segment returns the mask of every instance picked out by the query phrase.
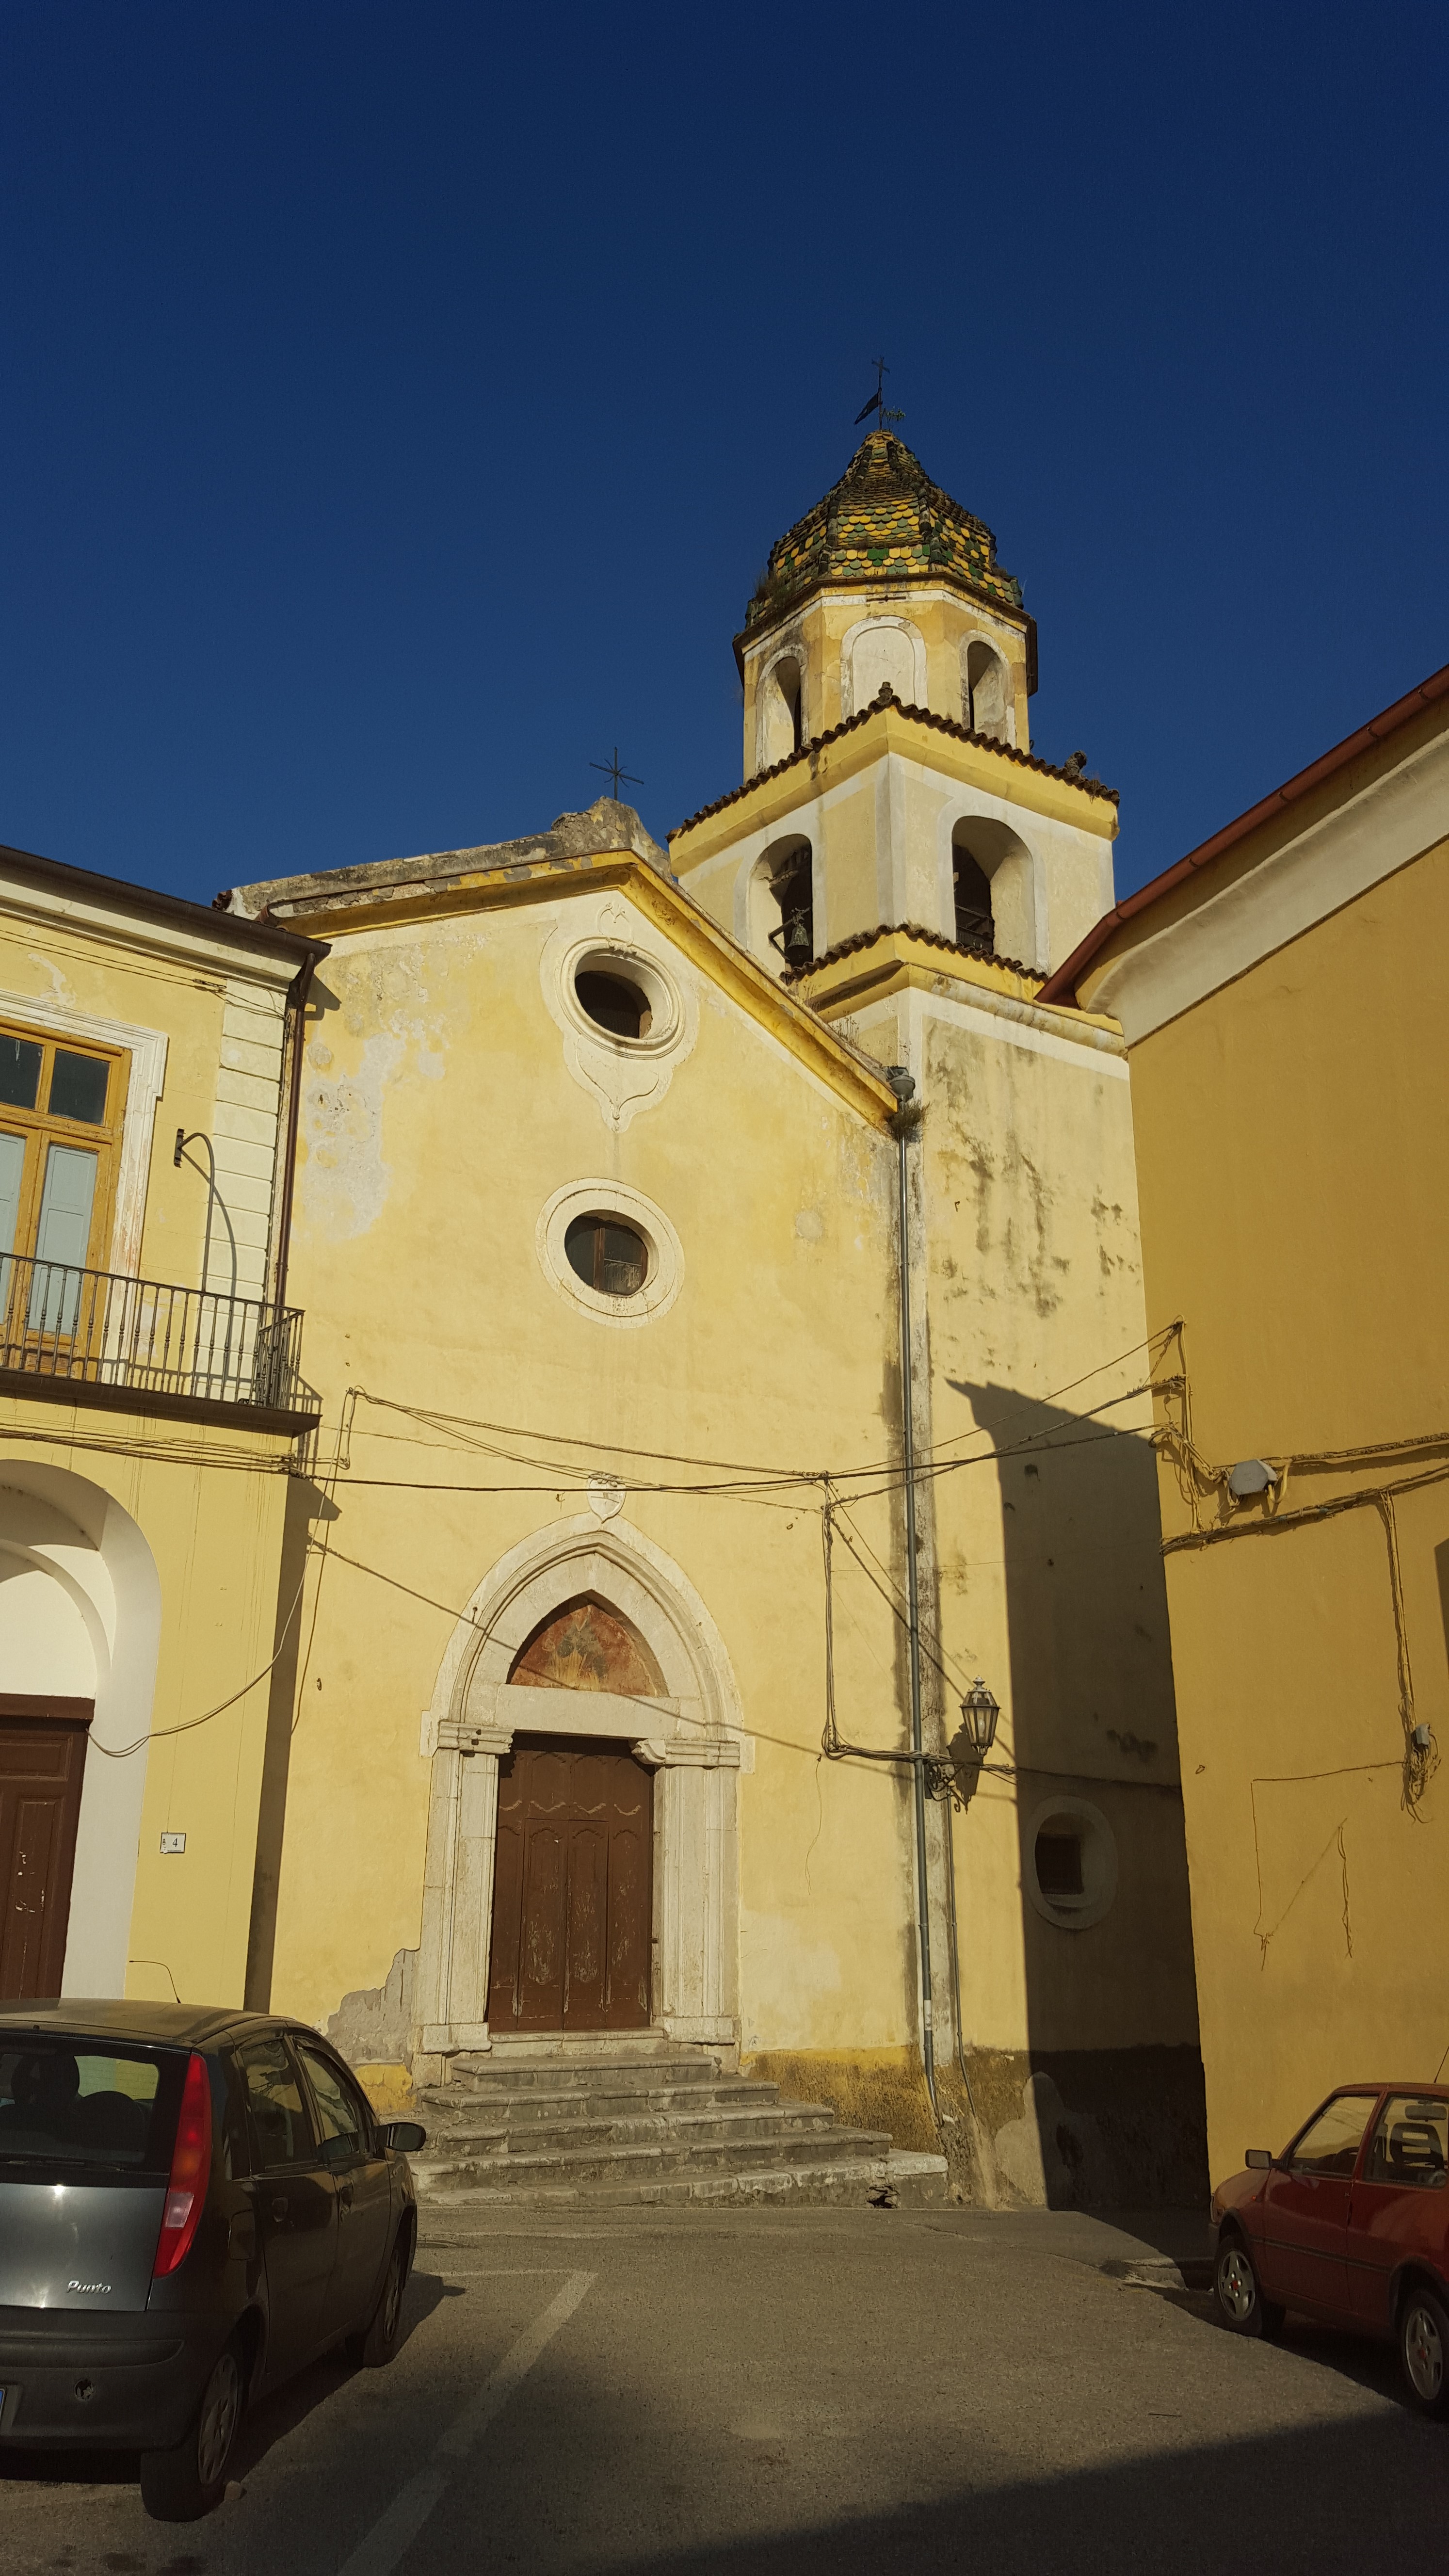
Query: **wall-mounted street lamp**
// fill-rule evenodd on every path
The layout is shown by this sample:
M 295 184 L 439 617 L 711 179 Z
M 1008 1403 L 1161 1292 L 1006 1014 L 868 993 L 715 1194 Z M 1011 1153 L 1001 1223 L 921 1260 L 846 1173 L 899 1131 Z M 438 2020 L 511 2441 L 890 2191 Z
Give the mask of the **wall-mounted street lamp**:
M 965 1732 L 978 1762 L 984 1763 L 994 1744 L 999 1714 L 999 1704 L 979 1674 L 960 1705 Z
M 999 1703 L 979 1675 L 960 1704 L 963 1724 L 944 1755 L 925 1757 L 926 1783 L 929 1794 L 938 1799 L 955 1799 L 964 1809 L 979 1784 L 982 1770 L 994 1744 L 999 1714 Z

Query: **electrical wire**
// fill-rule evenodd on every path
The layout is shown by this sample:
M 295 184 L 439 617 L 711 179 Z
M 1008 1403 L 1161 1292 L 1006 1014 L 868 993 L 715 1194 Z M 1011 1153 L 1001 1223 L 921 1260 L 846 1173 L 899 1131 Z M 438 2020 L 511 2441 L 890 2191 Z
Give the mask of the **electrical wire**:
M 859 1465 L 792 1469 L 654 1450 L 447 1413 L 435 1408 L 413 1406 L 354 1387 L 348 1390 L 349 1399 L 444 1432 L 460 1446 L 503 1458 L 547 1476 L 550 1481 L 533 1489 L 514 1486 L 451 1486 L 443 1480 L 366 1479 L 346 1473 L 341 1480 L 411 1490 L 456 1490 L 462 1492 L 559 1491 L 559 1463 L 508 1443 L 586 1451 L 589 1455 L 714 1470 L 709 1482 L 697 1485 L 662 1480 L 630 1483 L 633 1492 L 717 1494 L 739 1489 L 716 1481 L 721 1475 L 737 1480 L 744 1489 L 768 1491 L 792 1486 L 852 1483 L 863 1477 L 887 1478 L 880 1491 L 900 1489 L 901 1476 L 890 1477 L 891 1459 L 870 1460 Z M 1141 1351 L 1169 1341 L 1180 1328 L 1174 1322 L 1041 1396 L 1022 1397 L 1010 1412 L 1031 1411 L 1050 1404 Z M 917 1477 L 1020 1452 L 1021 1448 L 1050 1440 L 1051 1425 L 1024 1442 L 1004 1445 L 999 1440 L 977 1460 L 938 1458 L 941 1448 L 990 1436 L 982 1425 L 930 1446 Z M 1086 1421 L 1139 1393 L 1150 1391 L 1151 1380 L 1072 1418 Z M 584 1484 L 570 1484 L 564 1467 L 564 1490 L 587 1490 Z
M 285 1650 L 287 1636 L 301 1600 L 306 1571 L 304 1567 L 275 1652 L 266 1665 L 226 1699 L 201 1715 L 173 1726 L 150 1730 L 125 1747 L 108 1746 L 92 1736 L 90 1740 L 91 1748 L 110 1758 L 121 1760 L 130 1758 L 149 1744 L 179 1736 L 202 1727 L 234 1706 L 272 1672 Z

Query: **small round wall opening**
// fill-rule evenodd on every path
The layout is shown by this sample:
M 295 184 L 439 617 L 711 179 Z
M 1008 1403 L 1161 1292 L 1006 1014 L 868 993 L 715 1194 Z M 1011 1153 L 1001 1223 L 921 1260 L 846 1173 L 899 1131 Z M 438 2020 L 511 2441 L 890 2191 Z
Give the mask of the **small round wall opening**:
M 1098 1923 L 1111 1907 L 1117 1890 L 1118 1858 L 1115 1838 L 1106 1816 L 1095 1804 L 1075 1797 L 1060 1796 L 1043 1802 L 1026 1823 L 1023 1854 L 1023 1887 L 1037 1913 L 1063 1931 L 1083 1931 Z
M 654 1021 L 650 997 L 640 984 L 623 975 L 591 967 L 579 972 L 575 978 L 575 990 L 580 1006 L 591 1021 L 616 1037 L 637 1041 L 649 1035 Z
M 648 1248 L 640 1232 L 605 1212 L 592 1212 L 575 1218 L 566 1230 L 565 1245 L 567 1260 L 576 1275 L 599 1294 L 617 1297 L 633 1297 L 643 1289 L 649 1270 Z

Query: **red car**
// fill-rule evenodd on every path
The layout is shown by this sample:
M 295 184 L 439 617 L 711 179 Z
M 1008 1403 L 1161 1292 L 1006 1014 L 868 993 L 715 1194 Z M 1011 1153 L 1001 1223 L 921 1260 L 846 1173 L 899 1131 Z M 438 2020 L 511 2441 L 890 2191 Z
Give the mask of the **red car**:
M 1215 2293 L 1224 2323 L 1242 2335 L 1273 2336 L 1289 2310 L 1397 2342 L 1410 2398 L 1428 2415 L 1449 2413 L 1449 2086 L 1360 2084 L 1333 2093 L 1280 2154 L 1249 2149 L 1244 2170 L 1217 2187 L 1211 2205 L 1216 2228 Z

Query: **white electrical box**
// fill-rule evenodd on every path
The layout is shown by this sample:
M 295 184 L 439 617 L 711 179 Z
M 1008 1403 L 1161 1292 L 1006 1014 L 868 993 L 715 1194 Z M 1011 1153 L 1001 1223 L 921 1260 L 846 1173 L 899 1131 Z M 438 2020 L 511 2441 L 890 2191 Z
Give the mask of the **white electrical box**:
M 163 1832 L 160 1837 L 160 1850 L 163 1855 L 180 1854 L 184 1853 L 186 1846 L 186 1834 L 182 1832 Z

